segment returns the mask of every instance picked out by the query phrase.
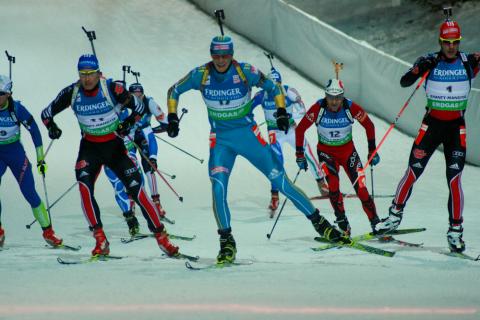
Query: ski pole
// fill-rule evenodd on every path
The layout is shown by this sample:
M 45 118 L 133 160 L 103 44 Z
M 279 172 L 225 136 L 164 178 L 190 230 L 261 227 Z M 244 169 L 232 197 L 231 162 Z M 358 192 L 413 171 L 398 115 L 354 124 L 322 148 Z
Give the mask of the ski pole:
M 43 159 L 45 159 L 47 155 L 50 150 L 52 145 L 55 140 L 53 139 L 52 139 L 47 147 L 46 151 L 45 151 Z
M 170 189 L 177 197 L 180 202 L 183 202 L 183 197 L 179 195 L 176 191 L 168 182 L 164 177 L 160 171 L 156 168 L 148 158 L 143 152 L 140 147 L 136 144 L 131 137 L 127 135 L 127 136 L 130 141 L 137 149 L 140 154 L 150 166 L 150 167 L 155 169 L 156 172 L 160 177 L 166 184 Z
M 374 187 L 373 169 L 373 166 L 370 167 L 371 177 L 371 194 L 373 200 L 375 198 Z
M 417 91 L 428 75 L 430 71 L 426 71 L 415 88 L 399 112 L 382 138 L 380 142 L 374 151 L 372 152 L 363 169 L 360 170 L 361 175 L 369 165 L 376 154 L 380 148 L 383 144 L 386 138 L 390 133 L 393 129 L 396 124 L 406 108 L 410 102 L 412 98 Z M 355 186 L 361 176 L 360 173 L 356 180 L 352 183 L 352 186 Z
M 90 42 L 94 56 L 96 56 L 96 52 L 95 51 L 93 40 L 96 40 L 96 35 L 94 30 L 90 31 L 87 31 L 82 25 L 82 30 L 84 31 L 88 38 Z
M 15 63 L 15 57 L 10 55 L 6 49 L 5 52 L 5 53 L 9 62 L 9 78 L 12 79 L 12 63 Z
M 169 145 L 186 154 L 195 159 L 201 163 L 205 162 L 204 161 L 204 159 L 201 159 L 182 149 L 178 147 L 164 139 L 155 135 L 155 136 L 157 139 L 162 141 Z M 184 108 L 182 108 L 182 113 L 179 118 L 179 124 L 185 114 L 188 113 L 188 109 Z
M 49 217 L 50 223 L 51 221 L 50 207 L 49 202 L 48 195 L 45 176 L 45 172 L 42 172 L 42 181 L 45 195 L 45 199 L 47 207 L 47 212 Z
M 77 181 L 71 186 L 48 207 L 47 210 L 49 210 L 55 206 L 63 197 L 75 187 L 78 183 L 78 181 Z M 25 228 L 30 229 L 33 224 L 38 220 L 34 219 L 35 220 L 25 226 L 27 227 Z
M 205 162 L 204 161 L 204 159 L 201 159 L 180 148 L 167 141 L 162 138 L 155 135 L 155 137 L 159 140 L 160 140 L 173 147 L 182 152 L 195 159 L 201 163 Z
M 159 170 L 162 174 L 171 178 L 171 179 L 175 179 L 176 177 L 176 175 L 174 174 L 170 174 L 165 172 L 161 170 Z
M 273 232 L 281 214 L 283 210 L 288 199 L 289 198 L 285 198 L 283 203 L 279 212 L 272 228 L 270 232 L 266 235 L 268 239 L 270 239 Z M 302 169 L 300 168 L 299 168 L 293 181 L 293 183 L 294 185 Z

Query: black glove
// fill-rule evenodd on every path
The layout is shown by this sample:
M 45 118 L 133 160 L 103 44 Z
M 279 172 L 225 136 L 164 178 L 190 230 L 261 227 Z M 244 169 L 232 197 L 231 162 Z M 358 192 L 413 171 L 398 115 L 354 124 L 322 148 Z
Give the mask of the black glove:
M 436 57 L 432 56 L 422 56 L 416 61 L 415 65 L 419 68 L 419 72 L 423 74 L 424 73 L 432 69 L 437 65 L 438 61 Z
M 58 139 L 61 137 L 62 131 L 56 124 L 53 120 L 49 122 L 48 122 L 47 126 L 48 132 L 50 139 Z
M 151 171 L 152 172 L 156 171 L 157 167 L 157 160 L 154 158 L 149 158 L 149 160 L 152 166 Z
M 131 129 L 131 125 L 129 121 L 124 121 L 119 124 L 117 129 L 116 131 L 120 136 L 124 137 L 128 135 Z
M 168 123 L 167 130 L 168 136 L 173 138 L 177 136 L 178 136 L 179 130 L 179 119 L 177 114 L 175 113 L 169 113 L 167 119 L 168 119 Z
M 278 129 L 285 132 L 285 134 L 287 134 L 290 126 L 289 116 L 285 108 L 277 108 L 276 115 L 276 121 Z

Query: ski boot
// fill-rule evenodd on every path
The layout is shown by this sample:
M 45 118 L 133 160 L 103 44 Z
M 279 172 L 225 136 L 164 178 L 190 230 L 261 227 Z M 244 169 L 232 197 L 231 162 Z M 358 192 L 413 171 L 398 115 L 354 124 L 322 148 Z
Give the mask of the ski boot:
M 378 216 L 376 214 L 370 221 L 371 228 L 373 233 L 375 234 L 376 232 L 376 227 L 379 222 L 380 224 L 380 220 Z
M 382 234 L 396 230 L 400 224 L 402 219 L 403 212 L 403 208 L 397 209 L 396 205 L 392 203 L 392 205 L 389 209 L 389 215 L 387 218 L 383 219 L 378 223 L 376 224 L 375 228 L 374 233 L 378 234 Z
M 463 234 L 463 229 L 461 225 L 450 225 L 450 226 L 447 233 L 447 239 L 449 247 L 451 252 L 456 252 L 460 253 L 464 251 L 465 249 L 465 244 L 462 238 Z
M 166 211 L 162 208 L 160 201 L 160 197 L 159 194 L 155 194 L 157 195 L 152 195 L 152 201 L 154 202 L 155 206 L 157 209 L 159 213 L 162 218 L 166 215 Z
M 341 216 L 339 215 L 334 222 L 338 225 L 339 229 L 342 231 L 345 236 L 349 237 L 351 234 L 351 228 L 348 220 L 346 216 L 345 215 Z
M 5 238 L 5 234 L 4 229 L 1 228 L 1 225 L 0 228 L 0 248 L 2 248 L 4 244 Z
M 123 215 L 128 226 L 130 235 L 133 237 L 135 235 L 139 233 L 139 223 L 136 217 L 135 216 L 133 211 L 126 211 L 128 212 L 124 212 Z
M 92 256 L 108 255 L 110 253 L 109 244 L 109 243 L 106 237 L 102 228 L 95 228 L 93 233 L 94 239 L 95 237 L 96 243 L 95 247 L 92 251 Z
M 327 240 L 332 242 L 351 243 L 350 237 L 344 235 L 338 230 L 329 223 L 324 217 L 319 214 L 319 210 L 317 209 L 312 215 L 308 217 L 311 221 L 313 226 L 318 233 Z
M 155 237 L 160 248 L 164 253 L 171 257 L 176 255 L 179 251 L 179 247 L 176 246 L 171 243 L 168 236 L 167 232 L 164 230 L 163 231 L 154 233 Z
M 217 256 L 217 264 L 224 264 L 233 263 L 235 259 L 237 250 L 236 249 L 236 244 L 234 239 L 230 231 L 226 232 L 221 232 L 220 235 L 220 250 Z
M 51 226 L 43 230 L 43 236 L 44 240 L 51 246 L 54 247 L 60 246 L 62 244 L 63 240 L 55 235 L 54 231 Z
M 325 179 L 322 178 L 322 179 L 315 180 L 317 181 L 318 188 L 321 196 L 328 196 L 329 194 L 329 189 L 328 185 L 325 180 Z
M 272 191 L 271 194 L 271 201 L 268 207 L 270 210 L 274 211 L 278 209 L 279 203 L 279 195 L 278 191 Z

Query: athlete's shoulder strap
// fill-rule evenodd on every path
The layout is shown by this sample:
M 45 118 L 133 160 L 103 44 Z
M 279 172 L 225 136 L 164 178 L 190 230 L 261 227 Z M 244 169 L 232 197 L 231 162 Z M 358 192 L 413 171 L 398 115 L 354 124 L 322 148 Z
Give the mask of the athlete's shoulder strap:
M 463 52 L 460 52 L 460 56 L 463 64 L 466 70 L 468 78 L 471 85 L 472 77 L 472 70 L 470 64 L 468 63 L 468 59 L 467 55 Z
M 232 62 L 235 68 L 243 83 L 248 87 L 248 82 L 244 72 L 243 72 L 242 68 L 239 63 L 235 60 L 232 60 Z
M 30 126 L 32 121 L 33 121 L 33 116 L 31 116 L 28 120 L 20 121 L 17 116 L 15 106 L 17 102 L 16 102 L 12 99 L 11 98 L 8 105 L 8 109 L 10 116 L 17 125 L 23 124 L 22 125 L 28 130 L 30 130 Z
M 350 123 L 354 124 L 354 119 L 351 113 L 350 108 L 352 101 L 346 98 L 344 98 L 342 104 L 348 119 Z
M 73 87 L 72 95 L 71 99 L 71 103 L 70 104 L 72 108 L 74 105 L 75 100 L 80 88 L 80 81 L 77 81 Z
M 326 111 L 327 106 L 326 99 L 322 99 L 316 102 L 319 103 L 320 107 L 319 113 L 315 122 L 317 126 L 321 121 Z

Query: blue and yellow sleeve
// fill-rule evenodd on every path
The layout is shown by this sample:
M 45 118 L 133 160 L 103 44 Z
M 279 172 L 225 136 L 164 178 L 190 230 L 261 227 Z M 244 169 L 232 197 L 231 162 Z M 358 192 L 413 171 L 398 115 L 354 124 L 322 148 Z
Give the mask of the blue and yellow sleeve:
M 199 90 L 201 86 L 203 75 L 206 69 L 205 64 L 204 66 L 198 67 L 189 72 L 188 74 L 178 81 L 171 87 L 169 89 L 167 95 L 167 101 L 168 113 L 176 113 L 177 111 L 178 103 L 180 95 L 192 89 Z

